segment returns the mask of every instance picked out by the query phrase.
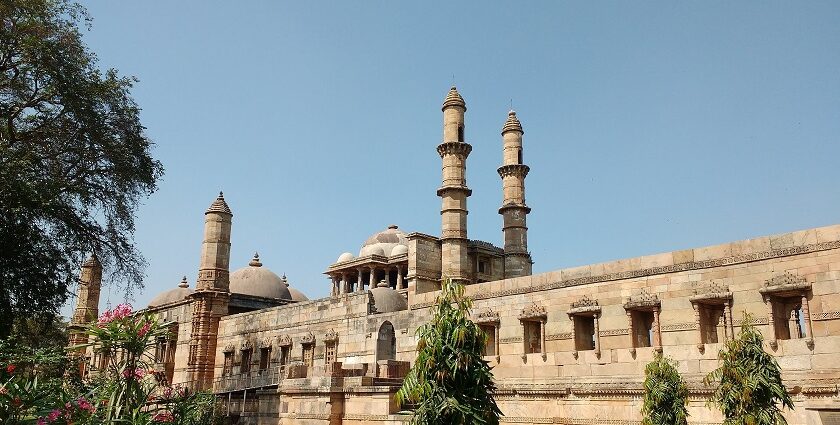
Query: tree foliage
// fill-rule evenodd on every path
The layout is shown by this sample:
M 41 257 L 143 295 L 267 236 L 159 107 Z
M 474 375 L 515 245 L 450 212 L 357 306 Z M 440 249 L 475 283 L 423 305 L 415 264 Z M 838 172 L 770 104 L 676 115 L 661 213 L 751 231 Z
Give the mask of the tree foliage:
M 787 424 L 779 405 L 793 410 L 793 403 L 782 381 L 780 368 L 774 357 L 763 349 L 763 336 L 751 323 L 751 317 L 745 314 L 738 337 L 727 342 L 719 354 L 720 366 L 704 378 L 704 383 L 718 385 L 709 402 L 718 406 L 725 417 L 724 425 L 774 425 Z
M 653 360 L 647 364 L 645 369 L 644 396 L 642 408 L 643 420 L 643 425 L 686 425 L 688 414 L 686 407 L 688 395 L 688 388 L 679 373 L 674 361 L 658 353 Z
M 123 281 L 128 289 L 140 285 L 144 261 L 133 245 L 134 213 L 140 200 L 154 191 L 162 172 L 162 165 L 149 155 L 152 144 L 145 134 L 139 118 L 140 110 L 130 95 L 133 79 L 119 76 L 116 70 L 99 71 L 96 58 L 82 42 L 79 25 L 89 20 L 83 8 L 66 0 L 1 0 L 0 5 L 0 336 L 7 335 L 11 317 L 34 311 L 55 311 L 65 300 L 83 258 L 90 252 L 96 252 L 113 279 Z
M 499 424 L 500 411 L 493 398 L 496 389 L 491 369 L 483 357 L 483 351 L 487 336 L 468 316 L 472 301 L 465 297 L 463 286 L 446 280 L 431 312 L 431 321 L 418 329 L 417 359 L 396 396 L 398 405 L 413 405 L 415 409 L 411 424 Z

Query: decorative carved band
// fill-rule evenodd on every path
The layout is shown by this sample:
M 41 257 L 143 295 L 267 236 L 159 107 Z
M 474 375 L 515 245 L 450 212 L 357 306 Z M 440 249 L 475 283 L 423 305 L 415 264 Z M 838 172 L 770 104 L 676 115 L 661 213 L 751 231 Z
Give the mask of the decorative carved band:
M 661 331 L 666 332 L 677 331 L 692 330 L 696 329 L 696 324 L 693 322 L 689 323 L 688 321 L 684 323 L 680 323 L 663 325 L 661 327 Z
M 694 295 L 690 296 L 689 299 L 691 303 L 700 302 L 713 302 L 718 301 L 717 303 L 732 299 L 732 294 L 729 290 L 729 286 L 718 282 L 712 281 L 708 286 L 694 289 Z
M 591 276 L 587 276 L 556 281 L 534 286 L 512 288 L 499 291 L 488 291 L 471 295 L 472 300 L 489 299 L 512 295 L 516 295 L 577 286 L 595 283 L 621 280 L 687 271 L 711 268 L 771 259 L 822 251 L 840 248 L 840 240 L 806 245 L 738 255 L 706 260 L 681 263 L 672 265 L 662 266 Z M 429 307 L 435 303 L 432 302 L 412 304 L 411 309 L 420 309 Z
M 512 164 L 508 165 L 503 165 L 497 169 L 498 174 L 503 178 L 507 176 L 526 177 L 529 171 L 529 166 L 521 164 Z
M 840 319 L 840 311 L 830 311 L 832 312 L 812 313 L 812 320 L 816 321 L 833 320 Z
M 629 333 L 629 329 L 627 328 L 617 328 L 619 329 L 615 329 L 603 330 L 599 331 L 599 336 L 613 336 L 628 335 Z
M 502 338 L 499 340 L 500 344 L 516 343 L 520 343 L 524 341 L 522 337 L 510 337 L 508 338 Z
M 546 340 L 561 340 L 572 339 L 573 337 L 573 333 L 571 332 L 560 332 L 562 333 L 546 335 Z

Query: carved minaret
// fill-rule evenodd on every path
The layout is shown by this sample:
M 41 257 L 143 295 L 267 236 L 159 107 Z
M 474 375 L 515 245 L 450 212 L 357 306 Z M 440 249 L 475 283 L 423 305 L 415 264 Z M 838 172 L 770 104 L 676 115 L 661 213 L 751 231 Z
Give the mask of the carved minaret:
M 218 328 L 220 317 L 227 314 L 229 297 L 229 269 L 232 214 L 221 192 L 205 213 L 204 237 L 195 294 L 191 295 L 193 308 L 192 325 L 188 362 L 188 373 L 194 389 L 203 390 L 212 388 Z
M 524 132 L 514 110 L 510 112 L 501 132 L 503 140 L 503 165 L 497 169 L 503 183 L 503 204 L 499 211 L 503 218 L 505 278 L 532 275 L 532 259 L 527 247 L 527 232 L 526 217 L 530 210 L 525 201 L 525 191 L 524 182 L 530 168 L 523 164 L 522 145 L 522 137 Z
M 472 191 L 466 186 L 466 160 L 472 149 L 471 145 L 464 141 L 464 116 L 466 109 L 465 102 L 453 85 L 446 97 L 442 107 L 444 122 L 443 143 L 438 146 L 437 150 L 442 159 L 442 185 L 436 192 L 442 199 L 441 217 L 442 221 L 441 241 L 442 275 L 463 284 L 471 281 L 469 274 L 470 268 L 467 249 L 468 245 L 467 232 L 467 199 Z
M 70 322 L 69 329 L 70 333 L 69 342 L 69 346 L 73 346 L 88 343 L 87 335 L 84 331 L 84 327 L 98 318 L 98 308 L 100 299 L 100 295 L 102 274 L 102 265 L 94 253 L 81 265 L 81 270 L 75 310 Z

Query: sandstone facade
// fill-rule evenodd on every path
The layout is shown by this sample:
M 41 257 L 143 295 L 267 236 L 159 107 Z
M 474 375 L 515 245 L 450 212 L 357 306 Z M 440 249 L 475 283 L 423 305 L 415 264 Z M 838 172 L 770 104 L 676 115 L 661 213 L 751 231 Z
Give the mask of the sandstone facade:
M 528 253 L 524 180 L 529 168 L 522 163 L 522 128 L 514 112 L 509 115 L 502 132 L 502 160 L 504 248 L 466 237 L 466 160 L 471 148 L 464 140 L 465 102 L 453 87 L 444 103 L 444 141 L 438 148 L 443 163 L 441 236 L 403 232 L 395 225 L 370 237 L 357 256 L 345 252 L 325 272 L 330 279 L 330 296 L 312 301 L 285 291 L 279 299 L 231 289 L 248 287 L 236 282 L 241 271 L 228 275 L 231 209 L 214 204 L 208 212 L 198 291 L 149 308 L 174 323 L 172 337 L 160 343 L 156 356 L 172 382 L 213 389 L 233 422 L 246 424 L 404 424 L 410 415 L 399 411 L 392 398 L 416 355 L 416 331 L 428 318 L 443 277 L 454 277 L 467 284 L 466 292 L 474 301 L 472 316 L 488 333 L 486 353 L 499 387 L 496 397 L 506 423 L 600 424 L 639 424 L 644 367 L 658 351 L 676 360 L 691 389 L 690 424 L 720 424 L 720 413 L 705 406 L 710 390 L 701 379 L 717 366 L 717 353 L 725 341 L 738 334 L 745 312 L 766 337 L 766 350 L 777 358 L 797 409 L 785 413 L 790 424 L 836 424 L 840 407 L 840 363 L 833 363 L 840 353 L 840 225 L 554 271 L 531 276 L 531 257 Z M 289 283 L 264 269 L 250 285 L 269 286 Z

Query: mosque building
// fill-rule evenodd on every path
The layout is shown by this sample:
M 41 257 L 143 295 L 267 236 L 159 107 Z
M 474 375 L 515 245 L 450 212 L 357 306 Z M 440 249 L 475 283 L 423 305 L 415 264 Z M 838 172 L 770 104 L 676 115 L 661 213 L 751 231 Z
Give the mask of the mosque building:
M 502 247 L 468 237 L 468 199 L 472 192 L 466 180 L 466 163 L 472 147 L 464 138 L 466 102 L 453 86 L 443 101 L 443 141 L 436 147 L 442 163 L 440 235 L 427 235 L 391 225 L 365 240 L 357 254 L 344 251 L 326 269 L 330 296 L 311 300 L 268 267 L 274 261 L 255 254 L 246 267 L 230 272 L 230 248 L 234 214 L 221 193 L 206 211 L 199 269 L 194 289 L 186 278 L 150 301 L 147 310 L 172 323 L 170 336 L 157 341 L 154 360 L 170 382 L 215 392 L 231 424 L 405 424 L 411 415 L 397 407 L 393 398 L 416 356 L 416 330 L 428 320 L 443 278 L 462 283 L 473 302 L 472 318 L 488 335 L 485 351 L 498 387 L 496 400 L 503 413 L 501 423 L 598 424 L 639 424 L 645 365 L 659 352 L 674 359 L 690 389 L 689 424 L 719 424 L 723 417 L 705 404 L 711 392 L 701 379 L 718 365 L 717 355 L 724 343 L 738 335 L 743 311 L 750 314 L 783 371 L 783 377 L 796 407 L 785 414 L 790 424 L 840 424 L 840 268 L 840 225 L 533 274 L 529 248 L 525 183 L 530 167 L 523 163 L 523 128 L 514 110 L 509 113 L 501 129 L 501 177 L 503 201 L 499 209 L 504 237 Z M 102 265 L 93 256 L 82 265 L 77 305 L 70 329 L 77 329 L 97 315 Z M 101 364 L 101 354 L 88 352 L 90 368 Z M 75 344 L 84 336 L 73 333 Z

